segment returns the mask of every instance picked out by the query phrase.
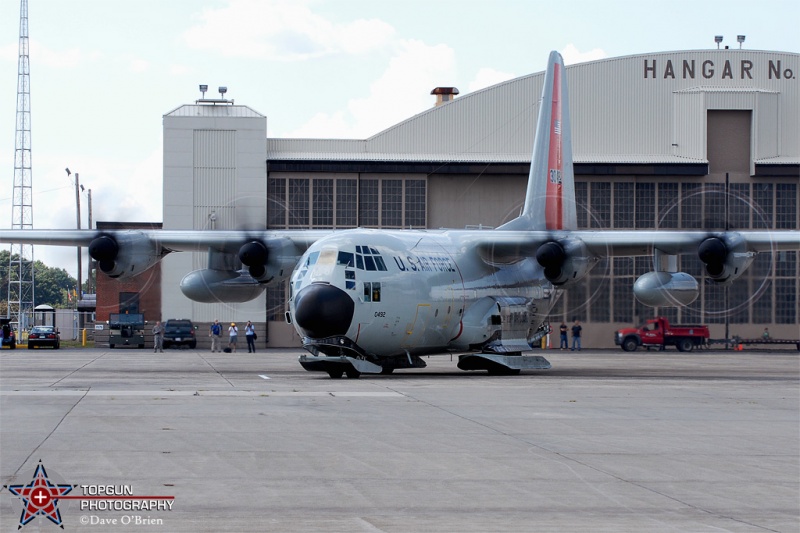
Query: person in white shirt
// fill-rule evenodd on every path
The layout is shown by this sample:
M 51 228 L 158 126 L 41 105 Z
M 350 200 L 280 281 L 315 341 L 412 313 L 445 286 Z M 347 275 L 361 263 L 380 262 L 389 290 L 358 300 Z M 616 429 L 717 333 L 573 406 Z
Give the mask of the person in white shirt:
M 236 347 L 238 336 L 238 329 L 235 323 L 232 322 L 229 328 L 229 345 L 231 352 L 236 352 Z

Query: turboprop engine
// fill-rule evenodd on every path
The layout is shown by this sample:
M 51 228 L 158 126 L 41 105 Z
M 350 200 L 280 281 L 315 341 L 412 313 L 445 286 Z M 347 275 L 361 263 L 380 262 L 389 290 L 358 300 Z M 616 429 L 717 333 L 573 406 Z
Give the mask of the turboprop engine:
M 88 247 L 90 256 L 98 262 L 98 268 L 112 278 L 125 279 L 136 275 L 148 269 L 158 262 L 163 256 L 158 245 L 145 235 L 135 232 L 120 232 L 113 235 L 101 234 L 92 240 Z
M 755 258 L 755 253 L 747 250 L 744 238 L 739 233 L 727 233 L 720 236 L 712 236 L 701 242 L 698 248 L 698 256 L 705 265 L 708 276 L 713 280 L 720 283 L 729 283 L 740 277 Z
M 643 304 L 651 307 L 662 306 L 685 306 L 695 301 L 699 294 L 699 286 L 697 280 L 689 274 L 681 272 L 668 272 L 659 271 L 646 273 L 638 278 L 634 284 L 633 291 L 637 300 Z
M 291 240 L 284 238 L 277 238 L 264 241 L 250 240 L 240 247 L 237 254 L 209 250 L 209 268 L 192 271 L 182 279 L 180 286 L 183 293 L 192 300 L 205 303 L 223 302 L 243 302 L 252 300 L 261 295 L 267 284 L 281 281 L 290 275 L 298 259 L 298 253 Z
M 557 241 L 553 240 L 543 244 L 536 250 L 536 258 L 538 262 L 544 269 L 544 275 L 548 281 L 557 286 L 566 287 L 577 282 L 589 272 L 596 262 L 594 257 L 589 254 L 583 242 L 577 239 L 564 239 Z

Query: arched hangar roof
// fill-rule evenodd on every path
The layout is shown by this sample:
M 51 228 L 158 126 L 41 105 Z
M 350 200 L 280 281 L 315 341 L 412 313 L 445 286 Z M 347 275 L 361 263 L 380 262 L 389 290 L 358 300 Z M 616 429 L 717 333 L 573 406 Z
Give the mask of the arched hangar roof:
M 574 159 L 576 163 L 691 164 L 706 163 L 706 111 L 716 109 L 751 110 L 752 116 L 752 158 L 754 163 L 800 165 L 800 53 L 732 49 L 663 52 L 617 57 L 567 66 Z M 539 71 L 470 93 L 418 114 L 364 140 L 308 139 L 267 139 L 268 161 L 412 161 L 529 163 L 544 74 Z

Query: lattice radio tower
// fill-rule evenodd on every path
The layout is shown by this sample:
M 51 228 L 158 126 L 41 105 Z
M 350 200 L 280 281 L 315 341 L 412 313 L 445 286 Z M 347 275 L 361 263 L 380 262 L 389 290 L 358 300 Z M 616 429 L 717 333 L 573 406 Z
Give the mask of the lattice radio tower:
M 20 20 L 17 99 L 12 218 L 12 229 L 33 229 L 32 199 L 31 133 L 30 82 L 29 59 L 28 10 L 28 0 L 20 0 Z M 7 317 L 11 318 L 18 331 L 26 328 L 33 309 L 34 293 L 33 246 L 28 244 L 12 244 L 9 263 L 8 300 Z

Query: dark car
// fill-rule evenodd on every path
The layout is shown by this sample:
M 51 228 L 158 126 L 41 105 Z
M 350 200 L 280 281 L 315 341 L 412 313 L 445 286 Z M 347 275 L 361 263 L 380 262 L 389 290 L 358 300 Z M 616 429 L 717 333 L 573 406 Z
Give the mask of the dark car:
M 51 347 L 55 349 L 60 349 L 60 338 L 59 331 L 52 326 L 34 326 L 31 330 L 28 336 L 28 349 L 32 349 L 35 347 Z
M 16 349 L 16 335 L 14 330 L 11 325 L 11 318 L 0 318 L 0 328 L 2 332 L 2 346 L 9 346 L 10 349 Z
M 163 348 L 174 346 L 178 347 L 185 346 L 192 349 L 196 348 L 197 343 L 196 336 L 196 328 L 190 319 L 168 319 L 164 325 L 164 335 Z

